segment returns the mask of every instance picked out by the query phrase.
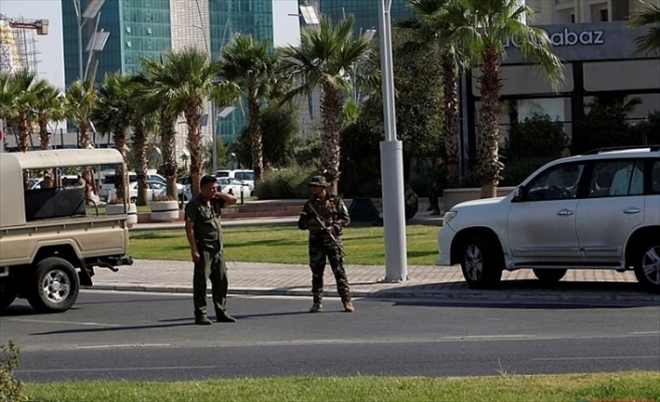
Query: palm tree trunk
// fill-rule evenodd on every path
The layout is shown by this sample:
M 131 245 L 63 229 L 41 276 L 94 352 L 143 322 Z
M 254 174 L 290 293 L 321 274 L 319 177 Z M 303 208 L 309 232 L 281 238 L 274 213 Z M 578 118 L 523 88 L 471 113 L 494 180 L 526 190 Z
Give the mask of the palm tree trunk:
M 323 90 L 322 94 L 321 109 L 323 129 L 323 144 L 321 150 L 321 161 L 331 182 L 331 187 L 328 189 L 331 194 L 338 194 L 338 186 L 340 175 L 340 135 L 339 118 L 341 111 L 341 106 L 338 89 L 327 82 L 322 85 Z
M 481 198 L 491 198 L 496 196 L 501 171 L 503 166 L 499 159 L 499 92 L 502 85 L 499 70 L 500 56 L 495 46 L 488 45 L 483 53 L 482 75 L 479 80 L 482 103 L 480 110 L 480 132 L 478 145 L 479 169 L 481 188 Z
M 261 127 L 260 122 L 260 109 L 258 99 L 254 96 L 250 96 L 248 100 L 249 122 L 249 130 L 251 142 L 253 168 L 256 182 L 260 182 L 263 178 L 263 144 Z
M 177 200 L 176 174 L 177 170 L 177 164 L 175 152 L 175 136 L 174 121 L 168 116 L 166 111 L 167 107 L 163 106 L 161 109 L 161 116 L 160 120 L 161 128 L 161 150 L 163 158 L 163 163 L 161 167 L 162 174 L 166 178 L 167 192 L 167 196 L 174 200 Z
M 19 125 L 19 142 L 18 144 L 20 152 L 27 152 L 29 148 L 29 124 L 27 116 L 27 111 L 19 111 L 19 117 L 18 121 Z
M 115 147 L 120 153 L 124 162 L 124 165 L 119 167 L 115 177 L 122 177 L 122 180 L 120 181 L 115 180 L 115 184 L 117 193 L 117 198 L 121 200 L 125 200 L 128 188 L 128 176 L 126 171 L 122 168 L 128 164 L 126 152 L 126 135 L 125 130 L 121 129 L 117 129 L 114 133 L 113 138 L 115 145 Z
M 79 124 L 80 136 L 79 140 L 80 142 L 79 146 L 83 149 L 88 149 L 90 144 L 90 140 L 88 132 L 88 121 L 83 119 Z M 93 183 L 93 179 L 90 166 L 83 166 L 82 169 L 82 177 L 85 181 L 85 183 Z
M 49 119 L 48 115 L 41 115 L 39 121 L 40 146 L 42 150 L 46 150 L 50 149 L 50 139 L 48 133 L 47 127 Z
M 147 159 L 146 155 L 147 139 L 144 125 L 141 121 L 137 121 L 133 126 L 133 137 L 132 139 L 138 185 L 137 205 L 148 205 L 146 184 L 147 180 Z
M 197 105 L 189 105 L 185 113 L 188 132 L 187 141 L 187 145 L 190 155 L 190 167 L 191 189 L 193 195 L 199 194 L 199 185 L 201 177 L 202 165 L 201 138 L 201 134 L 199 130 L 200 124 L 200 116 L 197 110 Z
M 449 187 L 458 187 L 459 171 L 458 167 L 459 161 L 459 109 L 458 76 L 455 63 L 450 55 L 443 55 L 442 59 L 443 75 L 444 103 L 445 120 L 444 129 L 444 135 L 448 174 L 448 181 Z

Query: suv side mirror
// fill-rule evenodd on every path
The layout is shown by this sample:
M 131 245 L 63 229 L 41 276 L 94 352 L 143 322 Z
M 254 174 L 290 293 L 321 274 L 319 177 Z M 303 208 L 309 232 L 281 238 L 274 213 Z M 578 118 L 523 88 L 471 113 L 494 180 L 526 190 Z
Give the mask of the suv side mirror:
M 516 186 L 513 191 L 513 200 L 516 201 L 522 201 L 523 199 L 523 186 L 521 185 L 517 186 Z

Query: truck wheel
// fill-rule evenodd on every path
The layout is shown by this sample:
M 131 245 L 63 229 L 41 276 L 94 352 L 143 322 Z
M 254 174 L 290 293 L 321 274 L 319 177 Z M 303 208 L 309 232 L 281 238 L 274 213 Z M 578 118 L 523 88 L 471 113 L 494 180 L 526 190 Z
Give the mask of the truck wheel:
M 63 312 L 69 309 L 76 301 L 79 291 L 79 279 L 75 269 L 69 261 L 59 257 L 50 257 L 41 261 L 36 264 L 36 270 L 33 278 L 34 282 L 30 287 L 27 299 L 32 307 L 39 312 Z
M 491 288 L 497 286 L 500 281 L 502 273 L 502 251 L 498 249 L 478 236 L 472 236 L 463 249 L 463 257 L 461 263 L 462 272 L 469 286 L 473 288 L 482 289 Z
M 641 246 L 633 256 L 634 273 L 639 283 L 648 290 L 653 292 L 660 293 L 660 245 L 655 241 L 656 245 L 647 241 Z
M 5 290 L 5 291 L 0 292 L 0 311 L 2 311 L 12 304 L 15 299 L 16 299 L 17 295 L 18 294 L 14 291 L 9 291 Z
M 535 275 L 542 283 L 547 284 L 552 284 L 556 283 L 562 279 L 565 275 L 567 273 L 567 269 L 546 269 L 541 268 L 537 269 L 532 269 Z

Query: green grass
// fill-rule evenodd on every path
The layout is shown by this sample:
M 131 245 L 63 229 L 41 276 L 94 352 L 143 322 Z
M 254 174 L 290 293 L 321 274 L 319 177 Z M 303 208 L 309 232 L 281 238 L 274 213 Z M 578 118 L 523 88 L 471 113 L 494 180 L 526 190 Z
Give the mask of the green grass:
M 231 261 L 308 264 L 307 232 L 299 230 L 295 227 L 273 226 L 223 227 L 223 237 L 227 259 Z M 179 230 L 167 230 L 131 232 L 128 255 L 138 259 L 155 259 L 188 261 L 191 256 L 183 228 Z M 383 227 L 371 226 L 355 226 L 346 229 L 343 237 L 347 263 L 361 265 L 384 265 L 384 237 Z M 433 265 L 437 256 L 437 226 L 413 225 L 406 227 L 407 237 L 408 265 Z
M 344 402 L 357 401 L 445 401 L 468 402 L 477 401 L 538 402 L 573 402 L 620 401 L 633 402 L 660 401 L 660 374 L 656 372 L 623 372 L 617 373 L 557 375 L 545 376 L 504 375 L 493 377 L 442 377 L 438 378 L 420 377 L 300 377 L 252 379 L 212 380 L 164 383 L 158 382 L 73 382 L 38 384 L 26 384 L 27 395 L 32 399 L 43 402 L 93 401 L 98 402 L 110 401 L 114 402 L 145 401 L 171 402 L 188 401 L 202 402 L 221 401 L 244 402 L 265 401 L 308 401 L 313 402 L 340 401 Z

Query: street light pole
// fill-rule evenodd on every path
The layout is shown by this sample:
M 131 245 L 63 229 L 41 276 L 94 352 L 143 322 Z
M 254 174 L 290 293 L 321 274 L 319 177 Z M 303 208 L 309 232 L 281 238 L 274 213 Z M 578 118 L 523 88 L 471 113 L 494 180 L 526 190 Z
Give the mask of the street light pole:
M 405 229 L 402 142 L 396 139 L 396 129 L 391 36 L 391 22 L 390 13 L 392 0 L 379 0 L 379 16 L 382 84 L 385 140 L 380 143 L 381 157 L 381 171 L 385 249 L 385 257 L 386 273 L 384 278 L 385 282 L 407 281 L 407 255 Z

